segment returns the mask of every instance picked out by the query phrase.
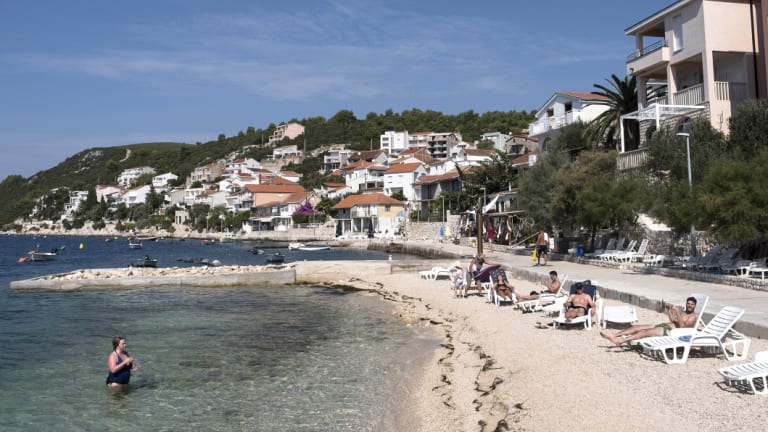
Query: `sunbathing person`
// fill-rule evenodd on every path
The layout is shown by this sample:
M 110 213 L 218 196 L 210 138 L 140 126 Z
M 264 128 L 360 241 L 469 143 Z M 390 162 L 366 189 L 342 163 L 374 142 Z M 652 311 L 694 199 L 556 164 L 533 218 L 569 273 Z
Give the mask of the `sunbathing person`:
M 565 320 L 570 320 L 580 316 L 586 315 L 589 306 L 594 314 L 596 307 L 591 296 L 584 293 L 583 284 L 580 282 L 575 285 L 576 292 L 568 297 L 564 304 L 566 308 L 565 315 Z
M 502 299 L 516 301 L 515 292 L 514 288 L 506 279 L 503 274 L 498 274 L 494 283 L 493 287 L 495 294 Z
M 667 312 L 670 322 L 653 325 L 634 325 L 620 332 L 610 335 L 601 331 L 600 335 L 618 346 L 639 339 L 652 336 L 667 336 L 672 329 L 677 328 L 693 328 L 697 322 L 697 315 L 695 312 L 697 302 L 696 298 L 691 296 L 686 299 L 685 311 L 681 311 L 679 307 L 667 303 L 663 305 Z
M 550 279 L 549 283 L 542 284 L 547 288 L 540 293 L 535 291 L 531 291 L 529 295 L 518 295 L 518 300 L 522 301 L 535 300 L 539 298 L 543 294 L 550 294 L 555 295 L 558 293 L 561 286 L 561 281 L 560 281 L 556 271 L 552 270 L 549 274 Z

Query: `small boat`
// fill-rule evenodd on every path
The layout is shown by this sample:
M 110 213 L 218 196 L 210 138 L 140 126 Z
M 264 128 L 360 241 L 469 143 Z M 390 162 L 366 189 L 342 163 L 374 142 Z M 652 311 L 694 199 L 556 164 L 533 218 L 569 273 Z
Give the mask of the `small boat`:
M 129 265 L 129 267 L 149 267 L 153 268 L 157 267 L 157 259 L 151 259 L 147 256 L 145 256 L 145 258 L 132 261 Z
M 145 236 L 143 237 L 137 237 L 137 241 L 138 240 L 142 242 L 155 242 L 159 241 L 159 237 L 155 236 Z
M 40 252 L 35 249 L 29 252 L 28 253 L 28 259 L 31 261 L 50 261 L 55 259 L 57 255 L 58 250 L 54 248 L 49 252 Z
M 309 244 L 305 245 L 301 245 L 300 247 L 296 248 L 297 250 L 306 251 L 314 251 L 329 250 L 330 246 L 326 244 Z
M 306 246 L 302 243 L 298 243 L 294 242 L 295 243 L 289 243 L 288 248 L 288 250 L 297 250 Z
M 215 240 L 207 239 L 203 239 L 202 241 L 201 239 L 201 244 L 204 245 L 213 245 L 217 242 Z
M 255 247 L 253 247 L 248 250 L 253 254 L 259 255 L 264 254 L 264 250 L 263 249 L 259 249 Z
M 142 242 L 135 240 L 129 240 L 129 249 L 141 249 L 144 247 L 143 246 Z
M 266 262 L 269 264 L 279 264 L 284 263 L 285 257 L 285 256 L 278 252 L 277 253 L 270 255 L 266 258 Z

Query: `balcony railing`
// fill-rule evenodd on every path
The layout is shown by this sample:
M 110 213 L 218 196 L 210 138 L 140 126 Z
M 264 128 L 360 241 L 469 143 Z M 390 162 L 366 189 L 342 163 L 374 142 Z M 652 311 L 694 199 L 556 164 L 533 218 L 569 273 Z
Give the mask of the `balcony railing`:
M 746 83 L 737 83 L 716 81 L 715 84 L 716 99 L 725 101 L 740 102 L 747 98 L 747 87 Z
M 697 84 L 695 85 L 680 91 L 674 93 L 674 97 L 673 99 L 675 105 L 696 105 L 700 104 L 704 102 L 704 89 L 703 84 Z
M 647 161 L 648 156 L 646 149 L 639 149 L 618 154 L 617 166 L 619 170 L 626 170 L 630 169 L 637 168 L 644 165 Z
M 667 41 L 663 39 L 642 48 L 643 49 L 636 50 L 629 54 L 627 60 L 629 62 L 662 48 L 668 46 Z

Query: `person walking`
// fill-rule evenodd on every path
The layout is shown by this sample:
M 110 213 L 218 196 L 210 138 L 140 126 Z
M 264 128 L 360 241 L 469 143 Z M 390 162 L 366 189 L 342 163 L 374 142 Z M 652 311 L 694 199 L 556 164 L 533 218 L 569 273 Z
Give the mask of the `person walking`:
M 548 262 L 548 251 L 549 239 L 548 235 L 543 231 L 545 230 L 540 230 L 538 234 L 536 242 L 537 256 L 537 265 L 541 265 L 541 260 L 543 256 L 544 259 L 544 266 L 546 266 Z

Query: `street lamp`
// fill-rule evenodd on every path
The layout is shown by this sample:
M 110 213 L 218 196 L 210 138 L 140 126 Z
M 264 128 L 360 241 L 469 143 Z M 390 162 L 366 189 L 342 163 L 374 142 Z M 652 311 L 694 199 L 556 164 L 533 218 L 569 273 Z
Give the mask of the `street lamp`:
M 692 187 L 692 170 L 691 166 L 690 145 L 690 133 L 681 132 L 676 134 L 678 136 L 685 137 L 686 139 L 687 166 L 688 172 L 689 189 L 691 196 L 693 196 Z M 690 235 L 691 249 L 691 256 L 697 256 L 696 244 L 695 228 L 692 222 L 691 227 Z
M 221 215 L 220 213 L 219 218 L 221 222 L 221 231 L 223 234 L 224 230 L 224 223 L 225 217 L 222 213 Z
M 443 195 L 441 196 L 442 202 L 442 221 L 444 225 L 445 223 L 446 216 L 445 211 L 445 196 Z

